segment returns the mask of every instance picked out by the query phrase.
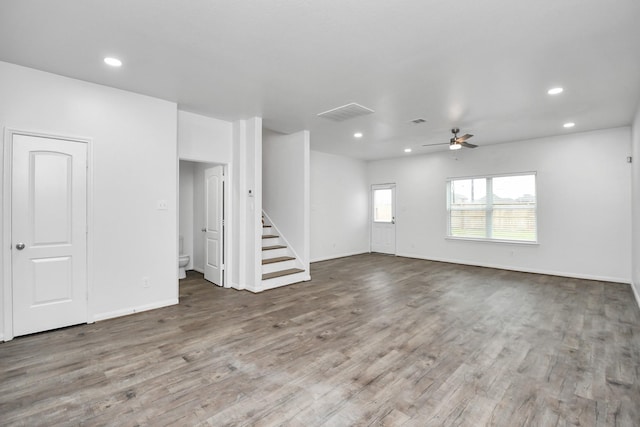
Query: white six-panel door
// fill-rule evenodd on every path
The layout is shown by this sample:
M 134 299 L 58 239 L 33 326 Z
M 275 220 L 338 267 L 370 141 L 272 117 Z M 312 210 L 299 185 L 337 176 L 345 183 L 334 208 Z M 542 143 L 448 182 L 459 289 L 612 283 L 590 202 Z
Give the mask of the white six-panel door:
M 223 287 L 223 201 L 224 197 L 223 192 L 223 166 L 216 166 L 205 170 L 205 226 L 203 231 L 205 232 L 205 257 L 204 278 L 209 281 Z
M 36 136 L 13 134 L 12 142 L 11 201 L 11 240 L 13 335 L 17 336 L 87 322 L 87 144 L 82 142 Z

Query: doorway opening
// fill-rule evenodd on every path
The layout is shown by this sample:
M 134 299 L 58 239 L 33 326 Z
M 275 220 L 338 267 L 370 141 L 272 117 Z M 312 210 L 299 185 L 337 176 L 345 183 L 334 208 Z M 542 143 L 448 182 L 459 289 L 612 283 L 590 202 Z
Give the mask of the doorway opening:
M 225 218 L 228 218 L 229 194 L 226 179 L 228 175 L 228 166 L 224 164 L 179 160 L 179 207 L 178 211 L 179 221 L 179 235 L 182 242 L 182 255 L 189 255 L 189 261 L 185 269 L 195 271 L 203 274 L 205 279 L 218 286 L 229 287 L 226 268 L 227 262 L 227 242 L 228 228 L 225 223 Z

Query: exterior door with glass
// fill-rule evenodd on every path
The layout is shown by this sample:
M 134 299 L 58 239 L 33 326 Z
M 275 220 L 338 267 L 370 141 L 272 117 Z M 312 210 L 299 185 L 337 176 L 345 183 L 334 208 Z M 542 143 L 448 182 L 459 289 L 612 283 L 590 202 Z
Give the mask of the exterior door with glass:
M 381 253 L 391 254 L 395 255 L 396 251 L 395 208 L 395 184 L 372 185 L 372 214 L 371 237 L 371 251 Z

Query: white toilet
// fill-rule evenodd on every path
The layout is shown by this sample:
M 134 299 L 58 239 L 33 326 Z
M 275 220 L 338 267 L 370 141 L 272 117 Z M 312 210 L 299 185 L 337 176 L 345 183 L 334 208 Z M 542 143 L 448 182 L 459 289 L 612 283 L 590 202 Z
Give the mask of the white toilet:
M 186 278 L 186 273 L 185 269 L 188 264 L 190 259 L 189 255 L 184 255 L 183 252 L 183 236 L 179 236 L 179 257 L 178 264 L 179 268 L 178 277 L 179 279 L 183 279 Z

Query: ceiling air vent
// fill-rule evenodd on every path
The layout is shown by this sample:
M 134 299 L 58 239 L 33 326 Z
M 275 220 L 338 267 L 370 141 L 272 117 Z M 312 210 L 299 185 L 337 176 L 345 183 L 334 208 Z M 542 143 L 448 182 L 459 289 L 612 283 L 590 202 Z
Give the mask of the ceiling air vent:
M 426 120 L 422 118 L 418 118 L 410 121 L 410 123 L 417 124 L 421 124 L 426 122 Z
M 331 120 L 336 121 L 343 121 L 357 117 L 369 114 L 374 113 L 374 110 L 372 110 L 356 103 L 351 103 L 346 105 L 329 110 L 318 114 L 318 116 Z

